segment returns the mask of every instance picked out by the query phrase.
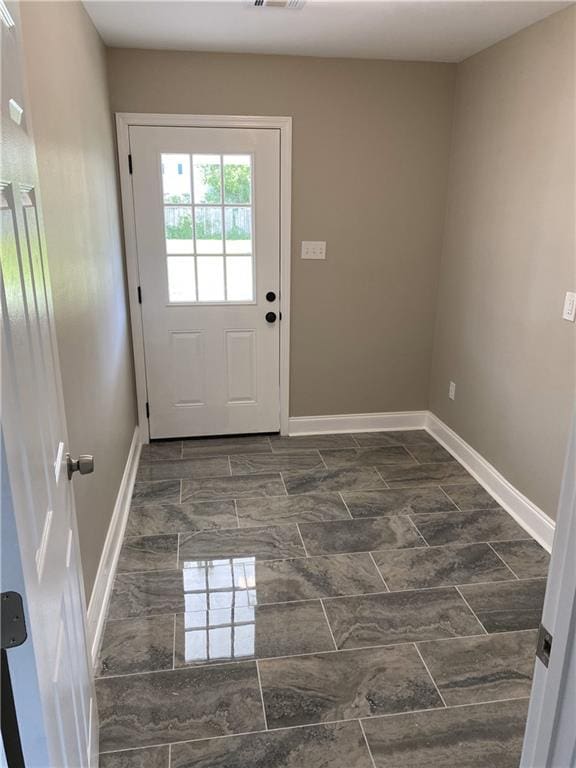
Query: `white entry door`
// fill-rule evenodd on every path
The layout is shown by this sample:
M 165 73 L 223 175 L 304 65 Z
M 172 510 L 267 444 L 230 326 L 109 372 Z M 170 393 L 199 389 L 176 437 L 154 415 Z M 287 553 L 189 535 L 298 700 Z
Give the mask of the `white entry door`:
M 97 763 L 97 717 L 85 630 L 86 614 L 73 493 L 66 469 L 67 434 L 39 198 L 35 155 L 22 79 L 17 5 L 11 5 L 0 15 L 2 62 L 1 104 L 2 122 L 2 144 L 0 168 L 1 280 L 0 285 L 2 325 L 2 392 L 1 423 L 7 473 L 2 475 L 2 517 L 3 555 L 7 536 L 16 562 L 21 564 L 21 584 L 15 571 L 2 574 L 2 590 L 23 590 L 28 622 L 28 637 L 23 645 L 7 650 L 8 664 L 13 681 L 17 717 L 20 722 L 25 762 L 30 768 L 41 765 L 62 768 L 80 768 Z M 50 762 L 40 763 L 29 755 L 44 743 Z M 30 734 L 31 712 L 41 712 Z
M 280 426 L 279 331 L 280 130 L 269 129 L 203 128 L 130 126 L 134 208 L 141 293 L 150 438 L 160 438 L 278 431 Z

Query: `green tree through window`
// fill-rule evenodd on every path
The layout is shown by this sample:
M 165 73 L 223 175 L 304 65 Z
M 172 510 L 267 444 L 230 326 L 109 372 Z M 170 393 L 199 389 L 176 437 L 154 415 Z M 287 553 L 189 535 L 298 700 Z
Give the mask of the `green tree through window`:
M 223 168 L 224 188 L 224 203 L 229 204 L 250 204 L 251 169 L 249 165 L 245 165 L 225 163 Z M 201 166 L 202 178 L 205 188 L 205 202 L 215 204 L 220 203 L 220 165 L 211 164 Z
M 240 164 L 224 163 L 223 170 L 224 192 L 224 203 L 228 205 L 249 205 L 251 194 L 251 169 L 249 164 Z M 251 239 L 250 208 L 226 208 L 226 239 L 231 240 L 247 240 Z M 190 240 L 193 236 L 192 210 L 174 209 L 178 211 L 166 216 L 166 235 L 168 239 Z M 206 164 L 200 166 L 204 188 L 204 204 L 221 204 L 220 180 L 220 164 Z M 214 226 L 214 221 L 210 215 L 200 215 L 196 221 L 196 240 L 218 240 L 222 238 L 221 226 Z M 190 195 L 185 193 L 167 196 L 165 202 L 169 204 L 190 203 Z

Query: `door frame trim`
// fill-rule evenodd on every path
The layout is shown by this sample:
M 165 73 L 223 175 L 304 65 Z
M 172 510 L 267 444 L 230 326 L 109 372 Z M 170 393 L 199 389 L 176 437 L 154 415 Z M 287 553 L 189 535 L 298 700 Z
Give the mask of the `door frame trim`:
M 132 182 L 128 162 L 130 152 L 129 129 L 134 126 L 276 129 L 280 130 L 280 285 L 279 310 L 281 314 L 280 331 L 280 432 L 287 436 L 289 427 L 290 337 L 291 221 L 292 151 L 292 118 L 287 116 L 250 116 L 135 113 L 115 113 L 120 184 L 124 231 L 125 253 L 136 382 L 138 421 L 142 442 L 149 442 L 149 422 L 146 414 L 147 392 L 143 327 L 141 305 L 138 300 L 138 290 L 140 283 Z

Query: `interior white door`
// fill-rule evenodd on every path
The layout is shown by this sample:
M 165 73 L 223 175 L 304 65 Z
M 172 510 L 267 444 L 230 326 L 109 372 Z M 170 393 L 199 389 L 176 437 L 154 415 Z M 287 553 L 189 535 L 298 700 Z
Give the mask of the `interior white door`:
M 279 359 L 279 331 L 280 131 L 274 129 L 199 128 L 131 126 L 130 145 L 138 259 L 140 277 L 150 437 L 161 438 L 279 431 L 280 424 Z
M 67 476 L 65 459 L 67 434 L 38 190 L 35 154 L 24 96 L 17 7 L 14 3 L 2 15 L 2 143 L 0 173 L 2 350 L 2 397 L 1 422 L 10 494 L 12 501 L 29 622 L 27 643 L 32 645 L 42 718 L 51 766 L 76 768 L 96 764 L 97 741 L 95 700 L 85 633 L 85 603 L 72 488 Z M 33 690 L 14 690 L 18 719 L 22 722 L 31 715 Z M 10 666 L 12 651 L 7 651 Z

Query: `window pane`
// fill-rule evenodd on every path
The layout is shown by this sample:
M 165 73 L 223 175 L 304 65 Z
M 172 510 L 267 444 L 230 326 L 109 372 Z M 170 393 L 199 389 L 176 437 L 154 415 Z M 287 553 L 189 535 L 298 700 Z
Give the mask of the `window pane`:
M 198 301 L 224 301 L 224 261 L 223 257 L 198 257 L 197 261 L 198 279 Z
M 225 210 L 225 224 L 226 252 L 230 254 L 235 253 L 247 254 L 252 252 L 251 227 L 251 208 L 247 207 L 227 207 Z
M 194 201 L 196 204 L 203 203 L 209 203 L 216 204 L 221 203 L 221 160 L 219 155 L 199 155 L 195 154 L 193 157 L 194 191 Z
M 227 283 L 227 299 L 231 301 L 253 301 L 253 295 L 252 257 L 247 256 L 226 257 Z
M 194 257 L 167 257 L 168 273 L 169 302 L 192 302 L 196 301 L 196 285 L 194 263 Z
M 210 593 L 210 609 L 221 609 L 228 608 L 233 605 L 234 595 L 233 591 L 218 591 Z
M 194 254 L 193 228 L 192 223 L 192 209 L 187 207 L 170 207 L 164 207 L 166 244 L 166 250 L 167 254 Z
M 188 612 L 195 613 L 207 609 L 208 605 L 207 593 L 184 593 L 185 611 Z
M 198 628 L 207 627 L 207 612 L 198 610 L 198 611 L 185 612 L 184 617 L 184 625 L 185 629 L 191 629 Z
M 220 254 L 223 252 L 222 231 L 222 209 L 218 207 L 196 207 L 195 212 L 196 242 L 197 253 L 212 254 L 216 253 Z
M 207 659 L 207 634 L 205 630 L 199 631 L 189 631 L 185 632 L 185 661 L 187 662 L 202 661 Z
M 208 622 L 209 626 L 215 627 L 219 626 L 230 625 L 232 621 L 232 611 L 229 607 L 228 609 L 218 609 L 209 611 Z
M 234 657 L 237 658 L 249 656 L 253 656 L 255 653 L 255 624 L 247 624 L 235 627 L 234 640 Z
M 222 658 L 231 658 L 231 636 L 232 632 L 230 627 L 225 628 L 215 629 L 209 629 L 209 658 L 213 659 Z
M 161 159 L 162 181 L 163 185 L 164 203 L 191 203 L 190 164 L 190 156 L 186 154 L 162 154 Z
M 250 204 L 251 200 L 251 157 L 248 155 L 228 155 L 224 157 L 224 191 L 225 203 Z
M 199 564 L 196 562 L 192 562 L 189 567 L 185 567 L 183 570 L 183 584 L 184 592 L 199 591 L 206 589 L 206 582 L 205 578 L 206 570 L 204 566 Z
M 244 607 L 238 608 L 235 612 L 235 624 L 247 623 L 255 621 L 255 609 L 252 607 Z
M 232 587 L 232 572 L 231 565 L 227 565 L 214 568 L 208 569 L 208 581 L 210 589 L 227 588 Z
M 234 577 L 237 588 L 246 589 L 255 586 L 255 566 L 252 564 L 246 564 L 242 563 L 238 564 L 234 560 Z

